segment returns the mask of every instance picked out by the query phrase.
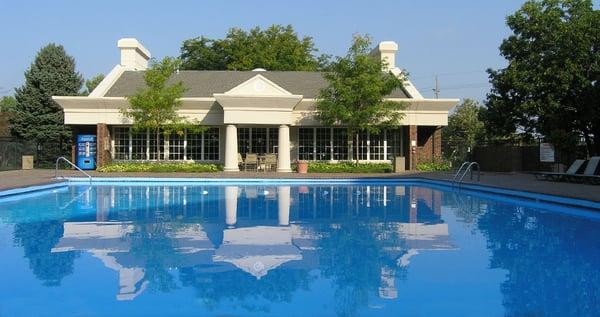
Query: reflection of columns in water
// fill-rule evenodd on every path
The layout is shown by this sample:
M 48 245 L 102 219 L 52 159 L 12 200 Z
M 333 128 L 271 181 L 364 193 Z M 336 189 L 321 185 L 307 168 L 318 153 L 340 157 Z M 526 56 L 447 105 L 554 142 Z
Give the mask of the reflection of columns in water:
M 237 212 L 238 196 L 239 188 L 236 186 L 225 186 L 225 199 L 226 217 L 225 221 L 227 225 L 232 226 L 236 225 L 237 219 Z
M 380 298 L 387 299 L 396 299 L 398 296 L 398 291 L 395 285 L 395 274 L 394 270 L 386 267 L 382 267 L 380 273 L 380 281 L 381 283 L 379 289 L 379 294 Z
M 278 198 L 278 217 L 279 225 L 285 226 L 289 225 L 290 209 L 290 190 L 291 192 L 290 186 L 280 186 L 277 188 Z
M 416 223 L 417 221 L 417 201 L 416 190 L 414 186 L 409 189 L 410 193 L 409 195 L 410 199 L 410 203 L 409 220 L 410 223 Z

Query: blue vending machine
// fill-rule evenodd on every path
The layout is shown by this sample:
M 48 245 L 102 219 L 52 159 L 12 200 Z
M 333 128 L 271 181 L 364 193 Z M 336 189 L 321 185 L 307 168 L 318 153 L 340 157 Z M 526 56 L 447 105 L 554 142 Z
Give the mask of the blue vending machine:
M 77 140 L 77 166 L 84 170 L 94 170 L 96 167 L 96 135 L 78 135 Z

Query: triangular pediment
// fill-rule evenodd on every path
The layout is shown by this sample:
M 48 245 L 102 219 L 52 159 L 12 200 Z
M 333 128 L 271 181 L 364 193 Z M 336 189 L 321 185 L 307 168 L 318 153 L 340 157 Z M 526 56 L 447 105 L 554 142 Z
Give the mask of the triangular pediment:
M 235 87 L 228 91 L 223 94 L 228 95 L 232 95 L 255 96 L 289 96 L 293 94 L 279 86 L 262 75 L 258 74 Z

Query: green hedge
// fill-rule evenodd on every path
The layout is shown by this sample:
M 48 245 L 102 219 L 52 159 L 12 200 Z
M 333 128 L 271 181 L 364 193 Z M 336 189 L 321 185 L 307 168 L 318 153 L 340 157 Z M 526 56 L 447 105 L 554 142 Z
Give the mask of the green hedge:
M 443 161 L 441 162 L 421 163 L 417 164 L 416 169 L 419 171 L 447 171 L 451 170 L 451 164 L 448 162 Z
M 212 172 L 216 172 L 222 169 L 220 165 L 214 164 L 192 163 L 157 162 L 146 162 L 142 163 L 134 162 L 126 162 L 121 163 L 112 163 L 97 169 L 98 172 L 186 172 L 191 173 Z
M 361 163 L 357 165 L 355 162 L 340 162 L 336 163 L 324 162 L 308 162 L 308 172 L 313 173 L 388 173 L 392 172 L 392 165 L 388 163 Z

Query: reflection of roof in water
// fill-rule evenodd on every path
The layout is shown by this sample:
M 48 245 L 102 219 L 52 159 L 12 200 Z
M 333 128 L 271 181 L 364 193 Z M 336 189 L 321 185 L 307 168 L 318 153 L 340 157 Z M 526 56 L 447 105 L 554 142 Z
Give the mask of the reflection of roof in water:
M 268 273 L 267 272 L 287 262 L 302 259 L 301 251 L 292 244 L 292 231 L 290 227 L 276 227 L 258 226 L 248 228 L 228 229 L 224 230 L 224 236 L 223 243 L 215 252 L 213 259 L 216 262 L 228 262 L 259 279 Z
M 163 259 L 165 264 L 175 267 L 197 267 L 201 271 L 207 273 L 225 272 L 239 269 L 248 273 L 259 279 L 275 268 L 282 266 L 303 269 L 311 269 L 319 267 L 319 240 L 323 238 L 322 231 L 322 223 L 312 223 L 292 224 L 288 226 L 259 226 L 230 229 L 226 229 L 222 223 L 199 224 L 163 223 L 166 232 L 165 237 L 169 239 L 176 257 Z M 51 252 L 63 252 L 73 250 L 87 251 L 102 261 L 106 267 L 119 272 L 119 289 L 118 300 L 132 300 L 146 288 L 148 282 L 144 279 L 146 259 L 139 255 L 132 253 L 132 240 L 136 227 L 130 222 L 64 222 L 64 235 Z M 399 267 L 408 265 L 410 256 L 418 254 L 415 250 L 446 250 L 454 248 L 450 242 L 447 224 L 432 224 L 388 222 L 377 226 L 387 231 L 393 230 L 404 240 L 401 245 L 392 244 L 383 248 L 390 258 L 397 259 Z

